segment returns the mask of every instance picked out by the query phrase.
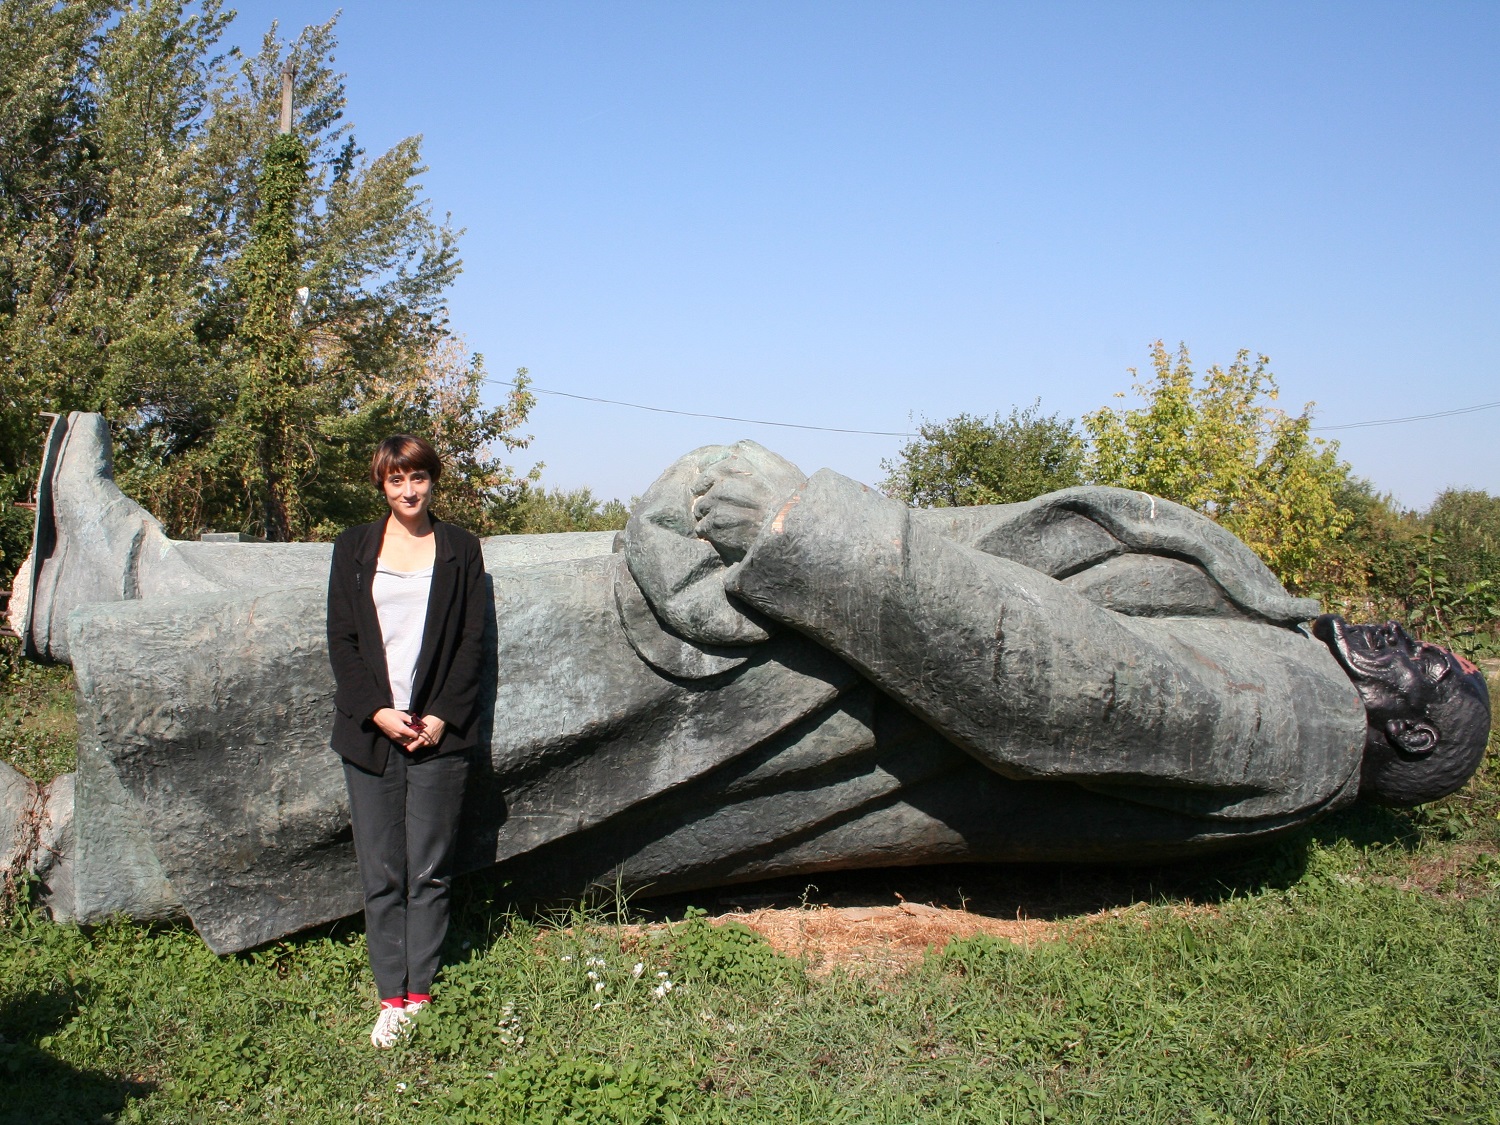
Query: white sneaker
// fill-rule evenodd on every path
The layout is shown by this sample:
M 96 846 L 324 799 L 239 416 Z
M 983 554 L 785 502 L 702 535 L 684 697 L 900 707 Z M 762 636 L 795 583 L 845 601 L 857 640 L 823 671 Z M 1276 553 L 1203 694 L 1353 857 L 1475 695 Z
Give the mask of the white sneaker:
M 388 1007 L 381 1010 L 370 1036 L 372 1046 L 383 1049 L 392 1047 L 400 1036 L 407 1031 L 410 1018 L 402 1008 Z
M 428 1005 L 429 1001 L 422 1001 L 414 1002 L 409 1000 L 404 1003 L 404 1011 L 408 1016 L 412 1016 L 424 1009 Z

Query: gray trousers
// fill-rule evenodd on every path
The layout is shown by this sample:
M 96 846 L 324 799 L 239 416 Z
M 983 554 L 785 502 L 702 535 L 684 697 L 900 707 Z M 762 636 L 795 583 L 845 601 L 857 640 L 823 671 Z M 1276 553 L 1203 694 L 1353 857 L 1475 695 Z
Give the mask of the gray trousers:
M 429 993 L 439 965 L 441 948 L 448 926 L 452 865 L 468 768 L 467 755 L 461 752 L 416 759 L 402 751 L 393 749 L 381 776 L 344 761 L 344 772 L 349 796 L 354 841 L 364 895 L 368 953 L 380 998 Z

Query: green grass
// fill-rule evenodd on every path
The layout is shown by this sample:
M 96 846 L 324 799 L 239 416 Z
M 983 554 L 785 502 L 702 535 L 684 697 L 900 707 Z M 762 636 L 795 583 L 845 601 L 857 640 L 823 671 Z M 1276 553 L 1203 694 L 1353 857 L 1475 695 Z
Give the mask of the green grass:
M 242 956 L 214 958 L 188 927 L 118 923 L 89 930 L 50 924 L 22 905 L 0 924 L 0 1122 L 506 1122 L 1186 1122 L 1500 1122 L 1500 791 L 1494 743 L 1485 774 L 1461 796 L 1414 814 L 1356 808 L 1270 850 L 1158 871 L 1159 898 L 1071 929 L 1070 939 L 1021 948 L 987 937 L 956 942 L 902 976 L 810 975 L 742 928 L 715 929 L 696 916 L 669 932 L 620 931 L 603 912 L 545 925 L 507 915 L 479 882 L 462 887 L 437 1003 L 404 1047 L 377 1053 L 366 1040 L 374 1003 L 359 925 L 346 922 Z
M 77 728 L 71 669 L 64 666 L 44 666 L 22 660 L 17 640 L 0 638 L 0 758 L 40 783 L 75 769 Z

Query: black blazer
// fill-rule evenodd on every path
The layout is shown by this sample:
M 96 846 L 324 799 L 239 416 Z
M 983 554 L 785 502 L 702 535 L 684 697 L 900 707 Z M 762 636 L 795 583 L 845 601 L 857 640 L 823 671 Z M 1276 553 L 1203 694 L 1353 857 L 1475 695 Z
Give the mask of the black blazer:
M 480 542 L 473 534 L 434 517 L 435 559 L 422 642 L 413 680 L 412 710 L 444 719 L 447 729 L 434 753 L 443 754 L 466 749 L 474 744 L 485 624 L 490 611 Z M 350 762 L 381 775 L 394 745 L 373 723 L 373 713 L 392 704 L 381 631 L 370 589 L 386 524 L 386 519 L 346 529 L 335 541 L 327 596 L 327 627 L 329 655 L 336 684 L 332 748 Z

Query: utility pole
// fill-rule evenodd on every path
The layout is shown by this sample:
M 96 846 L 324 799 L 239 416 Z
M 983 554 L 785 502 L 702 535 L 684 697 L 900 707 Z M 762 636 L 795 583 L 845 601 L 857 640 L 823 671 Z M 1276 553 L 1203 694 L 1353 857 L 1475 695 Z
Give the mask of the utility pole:
M 292 112 L 293 90 L 295 70 L 292 62 L 289 58 L 284 64 L 281 75 L 281 91 L 279 133 L 288 135 L 292 130 Z

